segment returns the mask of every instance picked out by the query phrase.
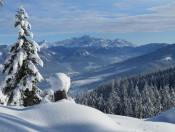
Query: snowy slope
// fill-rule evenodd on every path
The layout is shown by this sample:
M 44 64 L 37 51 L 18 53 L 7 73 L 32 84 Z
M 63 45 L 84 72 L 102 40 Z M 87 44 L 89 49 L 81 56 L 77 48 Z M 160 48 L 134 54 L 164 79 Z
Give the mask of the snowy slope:
M 172 109 L 171 109 L 157 116 L 151 118 L 146 121 L 160 122 L 166 122 L 170 123 L 175 124 L 175 108 L 174 108 Z
M 160 117 L 159 119 L 161 120 L 154 121 L 156 122 L 144 120 L 130 117 L 114 115 L 107 115 L 112 119 L 118 124 L 125 128 L 129 129 L 129 132 L 175 132 L 175 124 L 166 123 L 160 122 L 165 118 L 166 114 L 163 118 L 163 116 L 158 116 Z M 168 115 L 173 117 L 175 113 L 175 110 L 173 110 L 173 112 L 168 113 L 170 114 Z M 174 119 L 175 121 L 175 118 Z
M 21 107 L 10 107 L 0 106 L 0 131 L 5 131 L 3 132 L 12 131 L 20 132 L 29 131 L 38 131 L 47 132 L 45 131 L 54 132 L 89 132 L 118 131 L 123 131 L 122 127 L 116 123 L 107 116 L 101 112 L 93 108 L 92 108 L 85 106 L 79 105 L 67 100 L 63 100 L 56 103 L 50 103 L 38 105 L 33 106 L 25 108 Z
M 175 113 L 175 109 L 170 110 L 156 117 L 146 120 L 142 120 L 134 118 L 122 116 L 112 115 L 106 115 L 99 111 L 93 108 L 77 104 L 72 101 L 66 100 L 62 100 L 55 103 L 49 103 L 37 105 L 25 108 L 23 107 L 14 107 L 0 106 L 0 131 L 9 132 L 26 132 L 30 131 L 55 132 L 59 131 L 60 132 L 174 132 L 175 128 L 175 119 L 174 117 Z M 170 122 L 172 123 L 164 123 L 166 122 Z M 160 122 L 164 120 L 165 122 Z

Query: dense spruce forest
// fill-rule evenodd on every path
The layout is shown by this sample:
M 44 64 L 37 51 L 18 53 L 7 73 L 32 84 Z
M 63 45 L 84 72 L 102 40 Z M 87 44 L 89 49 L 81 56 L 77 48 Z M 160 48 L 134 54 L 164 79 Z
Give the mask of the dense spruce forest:
M 132 77 L 117 78 L 107 83 L 102 85 L 96 89 L 90 92 L 87 92 L 82 95 L 77 95 L 76 100 L 76 102 L 97 108 L 103 112 L 111 114 L 123 115 L 128 116 L 140 118 L 144 118 L 151 117 L 169 109 L 173 107 L 175 107 L 175 68 L 171 68 L 166 70 L 148 74 L 132 76 Z

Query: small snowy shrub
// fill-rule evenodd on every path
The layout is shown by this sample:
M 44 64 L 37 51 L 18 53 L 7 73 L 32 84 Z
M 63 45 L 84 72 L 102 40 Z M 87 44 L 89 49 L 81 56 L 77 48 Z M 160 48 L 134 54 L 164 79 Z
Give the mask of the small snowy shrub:
M 54 101 L 54 91 L 51 89 L 43 91 L 41 95 L 43 98 L 41 103 L 55 102 Z
M 71 98 L 67 96 L 67 93 L 70 87 L 70 76 L 69 78 L 66 74 L 62 73 L 56 73 L 52 75 L 51 75 L 49 80 L 51 85 L 51 89 L 47 90 L 42 92 L 42 96 L 43 98 L 42 103 L 49 102 L 53 102 L 63 99 L 69 99 Z

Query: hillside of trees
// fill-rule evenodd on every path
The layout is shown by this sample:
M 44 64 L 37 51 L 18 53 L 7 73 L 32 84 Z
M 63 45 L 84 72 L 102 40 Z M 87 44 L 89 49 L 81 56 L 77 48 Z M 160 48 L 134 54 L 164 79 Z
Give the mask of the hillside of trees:
M 77 95 L 76 100 L 76 102 L 90 106 L 91 106 L 100 110 L 103 112 L 111 114 L 123 115 L 128 116 L 140 118 L 144 118 L 151 117 L 169 109 L 173 107 L 175 107 L 175 68 L 171 68 L 166 70 L 142 75 L 138 75 L 130 77 L 120 78 L 115 79 L 107 83 L 102 85 L 93 91 L 89 92 L 84 93 L 86 94 L 81 95 Z

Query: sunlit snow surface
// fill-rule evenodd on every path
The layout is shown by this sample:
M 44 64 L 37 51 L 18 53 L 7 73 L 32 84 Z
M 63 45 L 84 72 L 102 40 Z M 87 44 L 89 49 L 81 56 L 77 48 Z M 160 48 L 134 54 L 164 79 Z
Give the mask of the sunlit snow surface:
M 75 104 L 73 101 L 66 100 L 62 100 L 55 103 L 48 103 L 32 106 L 27 108 L 21 107 L 0 106 L 0 131 L 9 132 L 26 132 L 30 131 L 30 132 L 34 131 L 51 132 L 174 132 L 175 128 L 175 118 L 172 118 L 171 119 L 171 123 L 158 122 L 164 119 L 167 115 L 169 120 L 169 115 L 173 115 L 171 117 L 175 114 L 175 109 L 173 109 L 164 114 L 158 116 L 159 118 L 158 120 L 150 119 L 150 121 L 137 119 L 135 118 L 121 116 L 111 115 L 107 115 L 93 108 L 87 106 Z
M 147 121 L 135 118 L 128 117 L 122 116 L 112 115 L 108 115 L 108 116 L 121 126 L 126 128 L 130 130 L 128 131 L 127 129 L 126 132 L 174 132 L 175 130 L 175 124 L 166 123 L 158 122 Z
M 25 108 L 21 107 L 12 107 L 0 106 L 0 131 L 9 132 L 13 131 L 20 132 L 29 131 L 56 132 L 107 132 L 119 130 L 121 131 L 123 130 L 121 126 L 116 123 L 106 115 L 99 111 L 93 108 L 81 105 L 76 104 L 71 101 L 65 100 L 61 100 L 61 101 L 54 103 L 49 103 L 38 105 L 33 106 Z

